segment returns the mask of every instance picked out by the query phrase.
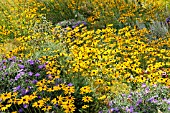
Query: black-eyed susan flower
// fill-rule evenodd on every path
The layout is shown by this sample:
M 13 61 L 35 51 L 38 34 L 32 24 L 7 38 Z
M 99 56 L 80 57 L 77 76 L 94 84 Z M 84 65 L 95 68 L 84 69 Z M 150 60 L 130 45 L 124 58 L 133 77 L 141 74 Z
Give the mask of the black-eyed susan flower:
M 82 94 L 91 93 L 92 91 L 89 86 L 85 86 L 81 88 L 80 89 L 80 94 Z
M 61 105 L 63 109 L 66 109 L 71 108 L 75 106 L 73 102 L 67 101 L 61 103 L 63 104 Z
M 44 105 L 44 101 L 42 100 L 37 101 L 39 102 L 34 102 L 32 106 L 33 107 L 38 108 L 42 108 Z
M 95 82 L 97 85 L 102 84 L 103 84 L 104 81 L 101 79 L 97 79 Z
M 12 94 L 11 96 L 12 93 L 10 92 L 8 93 L 3 93 L 0 95 L 0 99 L 4 101 L 7 99 L 11 98 Z
M 17 105 L 24 104 L 29 104 L 29 99 L 30 99 L 28 95 L 23 96 L 25 97 L 21 97 L 21 99 L 18 99 L 17 103 L 19 104 Z
M 83 102 L 92 102 L 93 101 L 92 97 L 88 96 L 84 96 L 82 99 Z
M 70 94 L 75 92 L 75 90 L 74 86 L 65 86 L 67 87 L 63 88 L 64 92 L 64 94 Z
M 52 106 L 51 106 L 47 105 L 49 106 L 45 106 L 41 109 L 44 111 L 50 111 L 52 108 Z
M 85 109 L 89 108 L 89 105 L 83 105 L 82 108 Z

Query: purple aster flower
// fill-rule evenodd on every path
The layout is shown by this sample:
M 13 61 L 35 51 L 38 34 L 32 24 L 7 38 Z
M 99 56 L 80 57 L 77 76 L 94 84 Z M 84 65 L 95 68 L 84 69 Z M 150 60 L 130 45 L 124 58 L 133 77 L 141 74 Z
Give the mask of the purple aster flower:
M 2 64 L 7 62 L 7 60 L 2 60 Z
M 8 58 L 9 62 L 10 61 L 14 60 L 12 58 Z
M 122 94 L 123 97 L 127 96 L 125 95 L 127 94 Z
M 115 110 L 117 112 L 120 110 L 116 107 Z
M 6 69 L 6 66 L 3 66 L 3 69 Z
M 142 88 L 145 88 L 146 86 L 145 82 L 143 85 L 142 83 Z
M 32 83 L 35 84 L 39 81 L 36 80 L 33 80 Z
M 73 84 L 71 83 L 69 83 L 68 86 L 73 86 Z
M 170 111 L 170 107 L 168 107 L 169 112 Z
M 13 88 L 13 92 L 19 91 L 18 90 L 22 87 L 20 85 L 18 86 Z
M 155 103 L 157 103 L 159 101 L 155 99 L 154 98 L 152 102 Z
M 24 65 L 18 64 L 18 66 L 20 69 L 24 69 L 25 68 Z
M 22 96 L 23 95 L 27 95 L 25 94 L 29 93 L 29 90 L 23 88 L 21 91 Z
M 21 107 L 18 112 L 21 113 L 23 112 L 23 109 Z
M 15 61 L 16 57 L 17 56 L 13 56 L 13 57 L 7 59 L 10 61 Z
M 34 61 L 32 60 L 28 60 L 28 61 L 30 65 L 34 65 Z
M 19 72 L 15 78 L 15 82 L 16 81 L 21 77 L 21 74 Z
M 37 77 L 41 75 L 38 73 L 35 74 L 36 78 Z
M 154 84 L 153 87 L 157 87 L 157 84 Z
M 103 113 L 103 111 L 99 111 L 98 113 Z
M 163 98 L 165 99 L 161 99 L 168 104 L 170 104 L 170 99 L 169 99 Z
M 115 108 L 111 108 L 109 111 L 109 113 L 113 113 L 111 112 L 115 111 Z
M 24 72 L 20 72 L 21 75 L 24 75 L 26 73 Z
M 39 65 L 38 68 L 41 69 L 45 67 L 44 65 Z
M 129 107 L 127 108 L 126 109 L 127 112 L 129 113 L 133 113 L 134 109 L 133 106 L 130 106 L 130 109 Z
M 82 23 L 86 26 L 87 24 L 84 20 Z
M 78 20 L 77 25 L 81 24 L 81 21 L 79 21 Z
M 24 104 L 23 106 L 24 108 L 28 108 L 29 105 L 28 104 Z
M 131 98 L 132 97 L 131 93 L 129 96 L 128 94 L 128 98 Z
M 150 89 L 149 88 L 145 88 L 145 92 L 147 95 L 150 91 Z
M 28 75 L 31 76 L 33 75 L 33 72 L 29 71 L 31 72 L 28 72 Z
M 72 26 L 73 30 L 76 26 Z
M 152 97 L 147 100 L 149 102 L 153 102 L 154 101 L 154 97 Z
M 30 82 L 28 81 L 30 80 L 25 80 L 26 83 Z
M 142 104 L 142 99 L 140 99 L 136 102 L 136 106 L 138 106 L 141 102 Z

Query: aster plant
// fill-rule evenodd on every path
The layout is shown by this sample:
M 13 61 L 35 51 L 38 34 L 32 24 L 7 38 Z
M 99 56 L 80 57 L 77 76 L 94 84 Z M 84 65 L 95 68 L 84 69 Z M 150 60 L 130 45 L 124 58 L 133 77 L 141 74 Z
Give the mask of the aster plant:
M 24 94 L 28 93 L 31 88 L 33 88 L 33 85 L 36 83 L 34 82 L 40 80 L 45 77 L 45 64 L 39 64 L 41 63 L 37 60 L 29 60 L 25 61 L 17 59 L 16 57 L 12 57 L 12 58 L 2 60 L 0 63 L 0 69 L 1 71 L 0 76 L 1 82 L 0 80 L 1 93 L 12 91 L 14 92 L 19 91 L 23 94 Z M 26 89 L 28 89 L 27 93 L 26 90 Z
M 159 111 L 160 112 L 167 113 L 170 111 L 169 107 L 170 107 L 169 99 L 170 99 L 169 95 L 169 91 L 168 87 L 163 86 L 160 84 L 151 86 L 145 85 L 147 84 L 142 84 L 137 90 L 133 91 L 132 91 L 128 94 L 121 94 L 113 99 L 109 101 L 108 100 L 107 107 L 108 109 L 103 110 L 103 112 L 116 113 L 155 113 Z

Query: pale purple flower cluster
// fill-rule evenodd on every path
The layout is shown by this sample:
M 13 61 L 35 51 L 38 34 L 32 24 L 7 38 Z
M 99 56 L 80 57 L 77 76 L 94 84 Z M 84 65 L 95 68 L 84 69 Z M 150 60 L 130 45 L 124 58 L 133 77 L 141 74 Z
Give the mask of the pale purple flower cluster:
M 46 78 L 46 72 L 45 68 L 46 64 L 41 64 L 39 60 L 32 60 L 30 59 L 26 61 L 22 60 L 19 60 L 15 57 L 11 57 L 13 58 L 6 59 L 1 61 L 0 64 L 0 72 L 1 70 L 0 77 L 0 87 L 5 88 L 1 90 L 3 91 L 2 92 L 12 91 L 13 92 L 19 92 L 23 95 L 24 95 L 30 92 L 32 88 L 30 86 L 34 85 L 40 80 L 44 78 Z
M 157 85 L 149 86 L 145 84 L 142 84 L 139 91 L 132 91 L 128 94 L 122 94 L 118 96 L 114 97 L 114 99 L 108 102 L 107 107 L 108 105 L 110 109 L 106 110 L 101 110 L 100 113 L 108 112 L 109 113 L 135 113 L 142 112 L 142 113 L 146 112 L 150 113 L 151 112 L 157 112 L 158 109 L 160 109 L 163 111 L 170 110 L 170 108 L 168 107 L 170 104 L 170 99 L 168 96 L 168 88 L 165 88 L 162 86 Z M 156 88 L 157 90 L 157 91 L 155 90 Z M 167 106 L 167 108 L 164 107 Z M 163 90 L 165 91 L 162 91 Z M 165 93 L 162 93 L 163 92 Z

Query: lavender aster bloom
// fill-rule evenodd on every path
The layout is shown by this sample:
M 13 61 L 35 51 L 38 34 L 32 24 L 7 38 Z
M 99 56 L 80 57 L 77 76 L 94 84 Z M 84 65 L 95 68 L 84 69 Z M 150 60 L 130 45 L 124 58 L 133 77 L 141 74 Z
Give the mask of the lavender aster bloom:
M 24 75 L 26 73 L 24 72 L 20 72 L 21 75 Z
M 145 91 L 146 94 L 150 92 L 149 88 L 146 88 Z
M 73 86 L 73 84 L 71 83 L 69 83 L 68 86 Z
M 36 80 L 33 80 L 32 83 L 35 84 L 39 81 Z
M 41 75 L 38 73 L 35 74 L 36 78 L 37 77 Z
M 15 76 L 15 81 L 17 81 L 21 76 L 20 72 L 19 74 L 17 74 L 16 78 Z
M 12 58 L 8 58 L 9 61 L 12 61 Z
M 21 107 L 18 112 L 21 113 L 23 112 L 23 109 Z
M 125 95 L 127 94 L 122 94 L 123 97 L 127 96 Z
M 27 95 L 25 94 L 29 93 L 29 90 L 23 88 L 21 91 L 22 96 L 23 95 Z
M 28 61 L 30 65 L 34 65 L 34 61 L 32 60 L 28 60 Z
M 22 87 L 20 85 L 18 86 L 13 88 L 13 92 L 19 91 L 18 90 Z
M 97 112 L 100 113 L 104 113 L 101 111 Z
M 18 64 L 18 66 L 20 69 L 24 69 L 25 68 L 24 65 Z
M 139 99 L 136 104 L 137 107 L 141 102 L 142 104 L 142 99 Z
M 115 110 L 117 112 L 120 110 L 116 107 Z
M 6 63 L 8 61 L 6 60 L 2 60 L 2 63 Z
M 154 101 L 154 97 L 152 97 L 147 100 L 149 102 L 153 102 Z
M 26 83 L 30 82 L 28 81 L 30 80 L 25 80 Z
M 87 24 L 84 20 L 82 23 L 86 26 Z
M 31 76 L 33 75 L 33 72 L 28 72 L 28 75 Z
M 28 104 L 24 104 L 23 106 L 24 108 L 28 108 Z
M 112 113 L 112 112 L 116 109 L 112 108 L 108 111 Z
M 129 113 L 133 113 L 134 109 L 133 106 L 130 106 L 130 108 L 126 108 L 126 111 Z
M 44 68 L 44 65 L 39 65 L 38 68 L 40 69 Z
M 10 61 L 15 61 L 16 57 L 17 56 L 13 56 L 13 57 L 7 59 Z
M 6 66 L 3 66 L 3 69 L 6 69 Z
M 168 107 L 169 112 L 170 111 L 170 107 Z
M 146 86 L 145 82 L 143 85 L 142 83 L 142 88 L 146 87 Z
M 72 26 L 73 30 L 76 26 Z
M 155 99 L 154 98 L 152 102 L 155 103 L 157 103 L 159 101 Z

